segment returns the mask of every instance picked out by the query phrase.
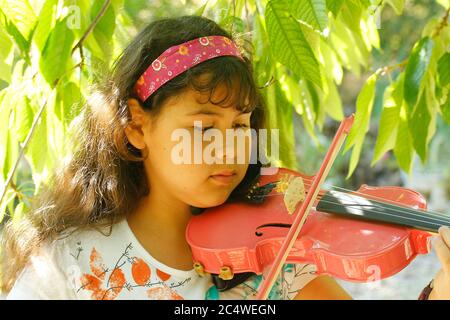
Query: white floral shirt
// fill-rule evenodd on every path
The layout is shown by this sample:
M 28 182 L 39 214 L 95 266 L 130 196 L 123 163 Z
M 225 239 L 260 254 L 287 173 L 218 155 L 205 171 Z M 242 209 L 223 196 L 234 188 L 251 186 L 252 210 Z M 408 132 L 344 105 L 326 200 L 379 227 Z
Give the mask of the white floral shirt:
M 93 300 L 134 299 L 193 299 L 197 300 L 210 299 L 254 299 L 262 276 L 255 275 L 233 288 L 222 292 L 218 291 L 212 281 L 211 276 L 200 277 L 194 269 L 187 271 L 172 268 L 158 261 L 137 241 L 125 218 L 114 225 L 110 234 L 93 229 L 77 231 L 64 238 L 43 246 L 39 254 L 32 257 L 17 279 L 6 299 L 76 299 Z M 291 299 L 310 281 L 316 277 L 315 266 L 311 264 L 285 264 L 269 295 L 269 299 Z

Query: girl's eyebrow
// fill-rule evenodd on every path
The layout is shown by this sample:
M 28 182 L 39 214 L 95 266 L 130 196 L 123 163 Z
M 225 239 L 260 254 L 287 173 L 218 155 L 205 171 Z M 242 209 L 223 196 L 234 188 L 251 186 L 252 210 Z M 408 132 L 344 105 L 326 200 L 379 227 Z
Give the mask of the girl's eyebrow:
M 194 112 L 186 114 L 189 116 L 202 114 L 207 115 L 217 115 L 217 116 L 221 115 L 220 113 L 204 108 L 202 108 L 202 109 L 194 111 Z M 240 112 L 239 110 L 238 116 L 243 114 L 247 114 L 251 112 L 245 112 L 241 110 Z

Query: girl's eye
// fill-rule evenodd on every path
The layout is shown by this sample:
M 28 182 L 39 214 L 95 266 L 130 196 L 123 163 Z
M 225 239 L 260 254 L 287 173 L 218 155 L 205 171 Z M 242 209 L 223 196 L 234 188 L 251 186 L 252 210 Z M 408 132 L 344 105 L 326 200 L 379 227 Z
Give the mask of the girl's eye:
M 212 128 L 215 128 L 212 126 L 204 127 L 200 127 L 194 126 L 194 130 L 204 132 Z M 235 130 L 237 128 L 241 128 L 245 129 L 250 127 L 249 125 L 245 124 L 235 124 L 234 126 Z
M 249 125 L 248 125 L 244 123 L 240 124 L 236 124 L 235 127 L 236 128 L 245 128 L 243 129 L 248 128 L 249 128 Z
M 194 126 L 193 129 L 199 131 L 204 132 L 212 128 L 213 128 L 213 126 L 205 127 L 200 127 Z

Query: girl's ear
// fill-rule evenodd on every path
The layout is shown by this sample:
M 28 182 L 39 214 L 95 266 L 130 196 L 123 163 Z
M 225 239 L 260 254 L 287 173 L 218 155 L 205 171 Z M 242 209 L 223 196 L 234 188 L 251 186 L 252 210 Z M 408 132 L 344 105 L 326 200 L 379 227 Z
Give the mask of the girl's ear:
M 144 109 L 136 99 L 131 98 L 127 100 L 131 116 L 131 120 L 125 128 L 125 133 L 127 137 L 129 142 L 136 148 L 141 150 L 147 147 L 146 146 L 144 136 L 145 125 L 146 126 L 148 122 L 148 117 Z

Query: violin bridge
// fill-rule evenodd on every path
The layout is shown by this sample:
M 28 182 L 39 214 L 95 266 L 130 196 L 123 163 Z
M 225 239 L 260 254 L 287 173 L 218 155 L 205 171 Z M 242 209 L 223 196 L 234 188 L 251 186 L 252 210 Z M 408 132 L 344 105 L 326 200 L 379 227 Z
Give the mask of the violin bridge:
M 287 174 L 285 174 L 278 183 L 276 191 L 284 194 L 284 198 L 283 198 L 285 206 L 289 214 L 293 214 L 299 202 L 304 201 L 306 196 L 304 183 L 302 177 L 294 176 Z
M 230 267 L 226 266 L 222 266 L 220 270 L 219 277 L 220 278 L 223 280 L 229 280 L 233 279 L 234 275 Z

